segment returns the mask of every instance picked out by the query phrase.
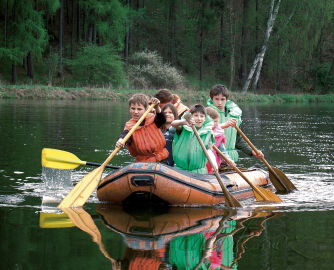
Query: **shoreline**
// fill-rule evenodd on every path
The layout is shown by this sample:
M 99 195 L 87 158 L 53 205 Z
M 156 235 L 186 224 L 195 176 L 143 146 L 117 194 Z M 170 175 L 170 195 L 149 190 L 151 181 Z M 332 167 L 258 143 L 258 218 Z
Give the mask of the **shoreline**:
M 119 100 L 126 101 L 129 97 L 135 93 L 142 92 L 152 96 L 157 90 L 153 89 L 145 90 L 98 88 L 90 88 L 86 87 L 80 88 L 69 88 L 40 85 L 0 85 L 0 99 L 19 99 L 42 100 L 108 100 L 117 101 Z M 245 94 L 232 91 L 231 90 L 230 99 L 236 102 L 263 103 L 334 103 L 334 94 L 319 95 L 301 94 L 277 94 L 273 95 L 267 94 L 259 94 L 249 93 Z M 200 102 L 206 101 L 209 96 L 208 94 L 208 90 L 196 91 L 185 90 L 183 91 L 172 91 L 180 96 L 183 101 Z

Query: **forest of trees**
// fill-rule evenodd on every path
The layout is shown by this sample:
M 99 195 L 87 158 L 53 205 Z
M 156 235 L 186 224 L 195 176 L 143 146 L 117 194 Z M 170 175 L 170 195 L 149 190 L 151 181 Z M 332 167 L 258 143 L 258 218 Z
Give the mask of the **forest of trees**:
M 2 33 L 0 43 L 0 81 L 6 81 L 14 84 L 27 80 L 37 83 L 44 82 L 62 86 L 66 83 L 78 81 L 82 83 L 117 87 L 138 85 L 141 76 L 157 76 L 152 73 L 166 75 L 165 82 L 171 81 L 170 77 L 182 75 L 187 80 L 200 82 L 208 80 L 224 82 L 228 87 L 242 91 L 324 93 L 334 93 L 334 1 L 330 0 L 197 0 L 30 0 L 0 0 L 0 29 Z M 154 58 L 157 65 L 166 63 L 167 69 L 162 69 L 147 62 L 148 67 L 143 75 L 143 67 L 138 61 L 138 52 Z M 141 87 L 163 87 L 165 83 L 142 83 Z

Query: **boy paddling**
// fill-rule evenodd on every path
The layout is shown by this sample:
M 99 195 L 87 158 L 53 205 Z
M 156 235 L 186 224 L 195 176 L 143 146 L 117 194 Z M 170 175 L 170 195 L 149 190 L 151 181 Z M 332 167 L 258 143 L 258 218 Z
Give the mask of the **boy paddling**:
M 139 126 L 129 139 L 126 144 L 131 155 L 136 157 L 135 162 L 159 162 L 167 158 L 169 153 L 165 147 L 166 141 L 160 129 L 166 122 L 166 118 L 159 105 L 160 101 L 156 98 L 153 98 L 149 101 L 147 96 L 143 94 L 134 94 L 129 100 L 129 111 L 132 117 L 125 125 L 124 130 L 116 144 L 116 147 L 123 147 L 122 140 L 145 112 L 150 104 L 155 104 L 155 108 L 156 114 L 150 113 L 146 118 Z
M 197 139 L 191 126 L 194 125 L 198 131 L 199 134 L 206 148 L 210 148 L 210 147 L 214 142 L 214 138 L 212 129 L 213 125 L 212 119 L 207 116 L 205 108 L 201 104 L 196 104 L 191 107 L 189 111 L 192 115 L 188 123 L 186 119 L 176 120 L 172 122 L 172 126 L 176 128 L 176 133 L 174 137 L 173 146 L 173 155 L 175 166 L 181 169 L 197 173 L 206 174 L 208 173 L 207 166 L 206 168 L 207 159 L 202 149 L 200 144 Z
M 220 126 L 224 129 L 226 138 L 226 149 L 229 155 L 235 163 L 238 161 L 239 155 L 236 149 L 240 150 L 249 156 L 254 156 L 260 159 L 263 157 L 263 153 L 260 150 L 257 155 L 248 145 L 233 126 L 237 125 L 239 128 L 242 122 L 241 118 L 242 114 L 241 110 L 233 101 L 229 100 L 229 92 L 228 88 L 221 84 L 217 84 L 212 87 L 210 91 L 210 97 L 207 102 L 208 106 L 216 110 L 219 114 L 219 122 Z

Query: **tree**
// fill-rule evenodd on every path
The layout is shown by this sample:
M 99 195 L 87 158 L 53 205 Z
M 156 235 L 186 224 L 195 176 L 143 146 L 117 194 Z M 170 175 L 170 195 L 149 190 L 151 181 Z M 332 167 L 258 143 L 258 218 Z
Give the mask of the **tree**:
M 1 43 L 0 52 L 0 58 L 6 60 L 12 64 L 12 82 L 15 83 L 17 78 L 16 69 L 16 65 L 20 63 L 25 56 L 29 53 L 30 69 L 30 73 L 33 77 L 32 68 L 32 57 L 41 58 L 43 52 L 47 45 L 47 36 L 41 11 L 35 9 L 35 1 L 31 0 L 24 1 L 22 0 L 15 0 L 6 2 L 6 12 L 8 15 L 6 25 L 6 36 L 4 42 Z
M 247 92 L 250 83 L 252 79 L 254 79 L 253 85 L 253 89 L 256 89 L 261 71 L 264 57 L 268 46 L 270 36 L 274 25 L 279 8 L 281 0 L 277 0 L 277 3 L 275 0 L 271 0 L 271 4 L 270 8 L 269 17 L 268 19 L 264 42 L 262 46 L 261 50 L 256 56 L 247 78 L 242 89 L 242 92 Z M 253 78 L 255 70 L 256 71 L 255 75 L 255 79 Z

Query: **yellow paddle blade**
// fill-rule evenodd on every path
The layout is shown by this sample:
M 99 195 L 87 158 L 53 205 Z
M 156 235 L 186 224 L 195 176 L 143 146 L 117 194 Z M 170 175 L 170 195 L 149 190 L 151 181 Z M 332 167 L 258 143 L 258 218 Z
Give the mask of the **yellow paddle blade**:
M 69 152 L 55 149 L 47 148 L 43 148 L 42 151 L 42 166 L 45 167 L 59 169 L 73 169 L 79 166 L 80 165 L 84 165 L 87 163 L 84 161 L 82 161 L 77 157 L 73 154 Z
M 275 194 L 270 191 L 258 186 L 255 187 L 257 188 L 253 188 L 253 192 L 255 197 L 257 201 L 261 201 L 276 202 L 282 202 L 282 200 Z
M 71 191 L 62 201 L 57 207 L 62 209 L 63 208 L 74 207 L 83 206 L 90 196 L 94 191 L 98 185 L 102 175 L 104 168 L 104 166 L 100 166 L 89 173 L 76 184 L 76 185 Z
M 282 171 L 277 168 L 273 167 L 271 167 L 272 169 L 276 174 L 281 182 L 283 182 L 285 186 L 289 189 L 289 191 L 298 189 L 295 186 Z M 273 175 L 274 176 L 269 170 L 270 179 L 272 179 Z
M 40 215 L 39 222 L 39 226 L 42 228 L 63 228 L 76 226 L 74 224 L 68 216 L 67 214 L 63 213 L 49 213 L 41 212 Z

